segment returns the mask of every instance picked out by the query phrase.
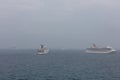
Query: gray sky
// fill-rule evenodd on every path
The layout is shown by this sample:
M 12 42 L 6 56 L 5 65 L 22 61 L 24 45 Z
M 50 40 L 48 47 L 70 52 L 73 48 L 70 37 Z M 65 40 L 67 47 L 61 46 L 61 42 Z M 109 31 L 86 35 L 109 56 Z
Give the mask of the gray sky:
M 83 49 L 90 46 L 92 43 L 96 43 L 100 46 L 104 46 L 109 45 L 116 48 L 120 48 L 119 42 L 120 40 L 119 36 L 120 32 L 120 0 L 0 0 L 0 48 L 14 48 L 12 47 L 21 48 L 38 48 L 40 44 L 44 44 L 51 48 L 64 48 Z

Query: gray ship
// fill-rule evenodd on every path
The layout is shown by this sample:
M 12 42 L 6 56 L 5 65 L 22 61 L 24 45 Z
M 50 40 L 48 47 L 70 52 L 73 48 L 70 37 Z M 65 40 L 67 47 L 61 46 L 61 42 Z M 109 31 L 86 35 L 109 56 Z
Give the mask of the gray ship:
M 49 50 L 46 46 L 42 45 L 41 46 L 38 50 L 38 54 L 46 54 L 50 51 Z
M 86 49 L 86 53 L 115 53 L 117 51 L 111 47 L 107 46 L 108 47 L 101 47 L 101 48 L 96 46 L 94 43 L 91 47 Z

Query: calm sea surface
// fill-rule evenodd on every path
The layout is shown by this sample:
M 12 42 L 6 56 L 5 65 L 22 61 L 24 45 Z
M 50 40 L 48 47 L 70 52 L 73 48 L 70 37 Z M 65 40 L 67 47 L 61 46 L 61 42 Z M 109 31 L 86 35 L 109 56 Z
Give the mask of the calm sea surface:
M 120 54 L 119 52 L 115 54 L 88 54 L 83 52 L 85 51 L 73 50 L 65 50 L 67 51 L 53 50 L 49 52 L 51 53 L 44 55 L 37 55 L 37 52 L 34 50 L 0 50 L 0 80 L 120 80 Z

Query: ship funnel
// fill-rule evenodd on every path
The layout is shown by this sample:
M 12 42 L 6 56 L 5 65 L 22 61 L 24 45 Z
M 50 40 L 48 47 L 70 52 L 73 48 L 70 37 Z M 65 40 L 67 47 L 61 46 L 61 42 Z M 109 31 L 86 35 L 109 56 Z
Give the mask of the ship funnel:
M 44 45 L 41 45 L 41 48 L 44 48 Z
M 96 48 L 97 47 L 95 43 L 94 45 L 93 43 L 92 48 Z

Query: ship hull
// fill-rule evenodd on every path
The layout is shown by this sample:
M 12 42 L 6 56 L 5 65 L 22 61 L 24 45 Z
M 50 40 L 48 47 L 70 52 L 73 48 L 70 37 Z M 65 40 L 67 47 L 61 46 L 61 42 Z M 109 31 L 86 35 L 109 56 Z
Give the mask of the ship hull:
M 38 52 L 38 54 L 43 55 L 47 54 L 48 53 Z
M 94 51 L 86 50 L 86 53 L 116 53 L 116 50 L 106 51 Z

